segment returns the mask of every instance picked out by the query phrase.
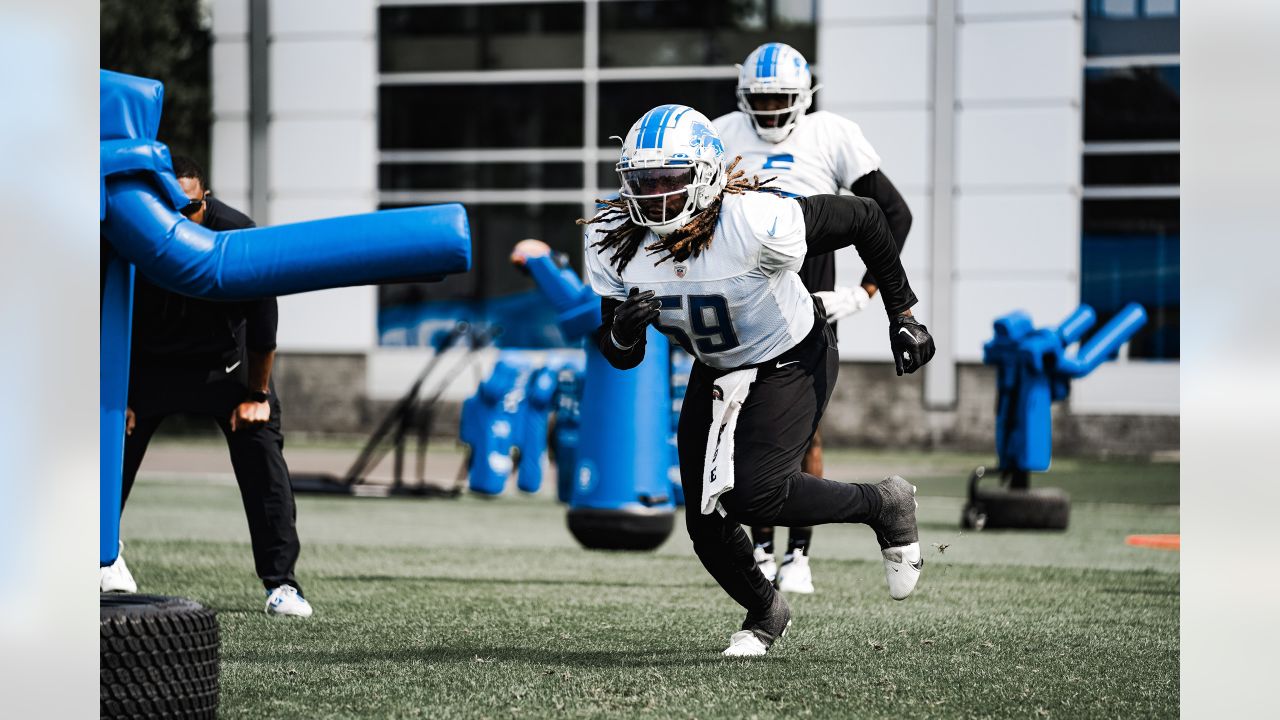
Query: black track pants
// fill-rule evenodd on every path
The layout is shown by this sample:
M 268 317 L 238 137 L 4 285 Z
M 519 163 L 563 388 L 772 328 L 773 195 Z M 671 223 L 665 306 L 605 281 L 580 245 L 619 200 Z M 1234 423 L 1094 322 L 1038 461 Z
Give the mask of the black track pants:
M 678 427 L 680 470 L 686 501 L 686 525 L 699 559 L 726 592 L 749 612 L 765 612 L 776 592 L 756 567 L 749 538 L 742 525 L 808 526 L 839 522 L 866 522 L 877 516 L 881 507 L 878 491 L 871 485 L 834 482 L 803 473 L 800 469 L 803 456 L 829 399 L 838 373 L 838 356 L 834 334 L 824 320 L 817 317 L 814 329 L 802 342 L 779 357 L 758 366 L 757 377 L 740 412 L 734 436 L 735 489 L 719 497 L 727 515 L 700 513 L 704 458 L 711 419 L 713 384 L 726 373 L 696 361 L 691 374 Z
M 136 386 L 130 388 L 130 404 L 136 415 L 135 429 L 126 437 L 123 470 L 122 504 L 127 500 L 150 440 L 166 416 L 179 413 L 209 416 L 214 420 L 225 436 L 247 519 L 257 575 L 268 590 L 286 583 L 302 590 L 293 573 L 300 553 L 300 543 L 295 524 L 296 510 L 287 466 L 283 456 L 283 439 L 280 422 L 280 405 L 273 388 L 269 401 L 271 412 L 270 420 L 264 425 L 231 431 L 229 420 L 232 411 L 245 396 L 245 386 L 231 378 L 208 383 L 200 373 L 155 371 L 144 378 L 135 377 Z

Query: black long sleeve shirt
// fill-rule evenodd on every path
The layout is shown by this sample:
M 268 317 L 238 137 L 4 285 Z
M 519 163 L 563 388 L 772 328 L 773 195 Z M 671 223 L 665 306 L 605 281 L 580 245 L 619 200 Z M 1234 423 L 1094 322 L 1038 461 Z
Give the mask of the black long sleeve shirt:
M 132 343 L 133 362 L 138 365 L 214 366 L 225 358 L 238 356 L 243 348 L 257 352 L 268 352 L 275 349 L 278 318 L 277 300 L 272 296 L 248 301 L 224 302 L 189 297 L 165 290 L 138 273 L 135 279 Z M 250 218 L 215 198 L 208 197 L 202 226 L 214 231 L 233 230 L 256 227 Z

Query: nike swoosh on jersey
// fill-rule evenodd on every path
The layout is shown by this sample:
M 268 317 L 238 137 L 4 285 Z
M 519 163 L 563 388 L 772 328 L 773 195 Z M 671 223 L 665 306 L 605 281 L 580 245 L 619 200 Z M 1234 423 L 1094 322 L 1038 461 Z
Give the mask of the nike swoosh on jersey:
M 776 368 L 781 368 L 793 364 L 798 363 L 798 361 L 790 361 L 784 363 L 779 361 L 776 365 Z
M 779 218 L 775 217 L 772 227 L 768 231 L 768 235 L 773 238 L 775 235 L 778 219 Z
M 231 372 L 237 368 L 242 362 L 238 360 L 233 364 L 225 368 L 225 372 L 229 374 Z

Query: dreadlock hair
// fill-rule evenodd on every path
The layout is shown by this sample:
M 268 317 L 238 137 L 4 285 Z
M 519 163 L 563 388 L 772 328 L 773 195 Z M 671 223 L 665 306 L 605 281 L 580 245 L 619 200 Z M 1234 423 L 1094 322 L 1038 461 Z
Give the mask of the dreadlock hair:
M 713 236 L 724 195 L 760 190 L 773 181 L 776 177 L 761 181 L 758 176 L 746 177 L 745 171 L 735 169 L 742 158 L 738 155 L 726 169 L 727 181 L 723 190 L 708 207 L 695 214 L 687 224 L 644 248 L 648 255 L 657 257 L 655 266 L 669 259 L 681 262 L 691 257 L 697 257 L 709 247 Z M 623 222 L 616 227 L 605 232 L 600 240 L 592 245 L 598 252 L 613 251 L 609 261 L 620 274 L 636 254 L 649 229 L 632 221 L 625 199 L 596 200 L 602 209 L 590 220 L 578 218 L 577 225 L 590 225 L 610 222 L 623 217 Z

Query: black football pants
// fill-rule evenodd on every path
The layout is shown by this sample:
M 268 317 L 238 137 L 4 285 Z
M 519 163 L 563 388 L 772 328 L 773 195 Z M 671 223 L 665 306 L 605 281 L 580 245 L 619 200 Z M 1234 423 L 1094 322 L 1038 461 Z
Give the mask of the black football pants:
M 242 380 L 233 376 L 209 380 L 207 373 L 167 369 L 135 372 L 128 395 L 136 417 L 134 430 L 126 437 L 123 468 L 122 504 L 127 501 L 150 440 L 166 416 L 179 413 L 212 417 L 225 436 L 248 523 L 256 571 L 267 590 L 287 584 L 302 590 L 293 573 L 301 549 L 295 524 L 296 510 L 287 466 L 283 456 L 283 438 L 280 422 L 281 408 L 273 386 L 269 400 L 272 415 L 266 424 L 232 431 L 229 422 L 232 411 L 245 397 L 246 389 Z
M 759 570 L 753 558 L 753 546 L 742 525 L 798 527 L 840 522 L 849 523 L 867 522 L 879 515 L 881 499 L 873 485 L 834 482 L 801 472 L 801 461 L 831 394 L 839 370 L 835 335 L 823 318 L 816 317 L 814 330 L 796 347 L 758 367 L 757 377 L 741 410 L 734 435 L 735 488 L 719 497 L 727 516 L 714 510 L 706 516 L 700 513 L 704 459 L 712 415 L 712 389 L 717 379 L 727 373 L 694 361 L 677 433 L 681 477 L 686 500 L 686 524 L 697 556 L 723 589 L 750 613 L 759 614 L 769 610 L 776 591 Z

